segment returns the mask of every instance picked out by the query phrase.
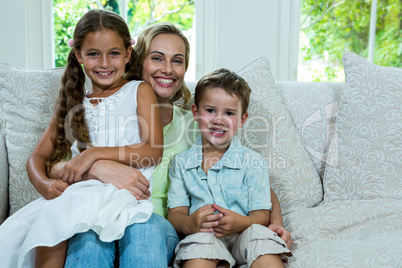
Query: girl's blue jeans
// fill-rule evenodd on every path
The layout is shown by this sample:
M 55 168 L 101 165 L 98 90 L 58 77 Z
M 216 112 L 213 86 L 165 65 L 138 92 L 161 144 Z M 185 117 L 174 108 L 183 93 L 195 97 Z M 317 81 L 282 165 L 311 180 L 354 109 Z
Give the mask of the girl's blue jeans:
M 141 267 L 154 268 L 168 267 L 173 257 L 175 247 L 179 241 L 178 235 L 171 224 L 163 217 L 154 213 L 146 223 L 136 223 L 126 228 L 124 235 L 118 242 L 105 242 L 101 241 L 96 233 L 91 230 L 87 232 L 74 235 L 69 241 L 65 266 L 67 268 L 93 268 L 113 267 L 115 259 L 115 254 L 119 253 L 119 267 L 123 268 L 128 267 Z M 116 243 L 120 249 L 116 252 Z

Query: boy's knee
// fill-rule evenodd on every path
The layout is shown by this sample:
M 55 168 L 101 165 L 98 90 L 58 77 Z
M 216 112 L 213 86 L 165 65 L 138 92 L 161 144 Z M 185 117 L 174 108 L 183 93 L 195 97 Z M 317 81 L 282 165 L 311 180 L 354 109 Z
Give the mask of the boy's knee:
M 270 267 L 281 268 L 285 267 L 279 255 L 271 254 L 265 254 L 267 255 L 262 255 L 258 257 L 257 258 L 250 266 L 250 268 L 255 268 L 262 267 L 266 268 Z

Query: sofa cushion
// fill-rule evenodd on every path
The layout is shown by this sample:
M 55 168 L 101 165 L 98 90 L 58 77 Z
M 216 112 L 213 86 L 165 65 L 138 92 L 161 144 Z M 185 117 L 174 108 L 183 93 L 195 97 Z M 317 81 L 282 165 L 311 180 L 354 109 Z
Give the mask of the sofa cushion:
M 328 165 L 325 172 L 324 181 L 325 202 L 331 202 L 337 200 L 387 198 L 402 199 L 402 112 L 401 108 L 402 92 L 402 69 L 378 66 L 351 52 L 345 54 L 343 58 L 346 80 L 345 88 L 341 98 L 338 117 L 338 138 L 331 143 L 329 157 L 335 158 L 339 165 L 334 166 Z
M 26 162 L 28 157 L 34 148 L 45 129 L 51 117 L 60 86 L 60 79 L 63 72 L 63 68 L 58 68 L 45 71 L 33 71 L 25 70 L 8 65 L 0 62 L 0 85 L 2 92 L 3 115 L 5 123 L 6 135 L 5 139 L 9 165 L 9 194 L 10 214 L 14 213 L 19 209 L 39 197 L 39 193 L 34 189 L 27 176 L 26 167 Z
M 252 90 L 249 109 L 249 117 L 242 129 L 238 131 L 238 135 L 244 145 L 262 154 L 267 161 L 269 171 L 271 186 L 277 195 L 280 202 L 283 214 L 296 210 L 317 205 L 322 199 L 322 186 L 319 176 L 311 159 L 304 147 L 288 112 L 277 90 L 270 68 L 268 59 L 263 57 L 256 60 L 238 72 L 248 83 Z
M 284 216 L 285 227 L 291 232 L 294 242 L 291 248 L 293 255 L 289 260 L 289 267 L 402 267 L 402 261 L 401 257 L 402 251 L 402 200 L 390 199 L 373 199 L 369 200 L 345 200 L 325 204 L 321 203 L 316 207 L 293 212 Z
M 344 83 L 336 82 L 283 82 L 277 82 L 278 90 L 282 97 L 305 147 L 309 153 L 321 178 L 323 177 L 326 164 L 338 164 L 327 161 L 327 153 L 330 143 L 335 132 L 335 124 L 338 111 L 339 98 L 344 87 Z

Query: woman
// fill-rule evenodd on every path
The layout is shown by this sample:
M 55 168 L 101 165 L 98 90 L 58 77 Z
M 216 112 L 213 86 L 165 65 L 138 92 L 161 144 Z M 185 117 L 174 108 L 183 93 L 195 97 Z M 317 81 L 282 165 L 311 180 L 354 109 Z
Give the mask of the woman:
M 165 219 L 167 212 L 168 162 L 175 155 L 189 148 L 197 134 L 191 112 L 181 108 L 177 105 L 184 105 L 190 100 L 191 95 L 184 83 L 184 76 L 188 66 L 189 60 L 190 47 L 187 38 L 171 23 L 160 23 L 149 26 L 142 31 L 134 48 L 139 60 L 138 77 L 151 84 L 157 96 L 162 121 L 164 137 L 164 147 L 163 160 L 156 168 L 153 174 L 153 181 L 152 202 L 154 206 L 154 214 L 147 223 L 133 225 L 128 227 L 122 239 L 130 239 L 130 246 L 120 252 L 120 258 L 132 258 L 132 263 L 139 267 L 167 267 L 172 258 L 175 246 L 179 240 L 176 233 L 170 223 Z M 86 233 L 76 235 L 70 240 L 67 255 L 66 267 L 110 267 L 114 259 L 114 244 L 100 241 L 94 232 L 90 231 Z M 87 175 L 88 179 L 96 178 L 106 183 L 111 183 L 117 187 L 127 189 L 138 199 L 148 198 L 150 194 L 146 180 L 139 171 L 113 161 L 99 160 L 92 167 Z M 273 208 L 271 219 L 271 223 L 276 222 L 277 232 L 285 235 L 284 241 L 291 241 L 290 235 L 283 227 L 279 203 L 274 193 L 272 198 Z M 50 176 L 57 178 L 64 164 L 60 163 L 52 169 Z M 38 191 L 43 195 L 54 190 L 43 191 Z M 49 184 L 53 182 L 45 182 Z

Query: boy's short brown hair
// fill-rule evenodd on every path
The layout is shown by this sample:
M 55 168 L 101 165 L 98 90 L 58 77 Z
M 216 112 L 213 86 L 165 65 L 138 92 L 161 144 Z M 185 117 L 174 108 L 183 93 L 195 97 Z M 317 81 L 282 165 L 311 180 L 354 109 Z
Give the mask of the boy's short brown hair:
M 240 76 L 234 72 L 224 68 L 221 68 L 205 75 L 199 80 L 197 84 L 195 89 L 194 100 L 194 104 L 198 107 L 202 97 L 206 89 L 211 88 L 220 88 L 230 95 L 234 95 L 238 97 L 241 102 L 242 106 L 242 114 L 246 113 L 249 105 L 251 90 L 247 82 Z

